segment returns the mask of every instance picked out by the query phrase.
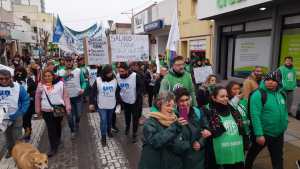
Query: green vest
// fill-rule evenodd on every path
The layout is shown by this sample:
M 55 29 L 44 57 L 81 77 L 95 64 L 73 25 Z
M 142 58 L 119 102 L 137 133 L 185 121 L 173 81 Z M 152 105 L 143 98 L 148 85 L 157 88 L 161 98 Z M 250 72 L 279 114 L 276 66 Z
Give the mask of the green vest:
M 167 73 L 166 78 L 169 84 L 169 88 L 168 90 L 172 92 L 181 87 L 183 87 L 190 91 L 188 92 L 193 92 L 191 88 L 190 89 L 191 77 L 189 73 L 183 73 L 185 74 L 181 77 L 177 77 L 170 74 L 168 74 Z
M 228 116 L 224 117 L 220 116 L 222 123 L 226 130 L 222 135 L 213 139 L 213 145 L 217 164 L 220 165 L 229 164 L 233 164 L 237 163 L 242 162 L 244 161 L 244 157 L 243 140 L 242 136 L 239 135 L 239 132 L 238 127 L 232 115 L 231 114 Z
M 287 91 L 290 90 L 295 90 L 295 89 L 297 86 L 296 74 L 296 70 L 294 68 L 290 69 L 285 66 L 281 66 L 279 69 L 281 73 L 282 77 L 282 81 L 283 89 Z

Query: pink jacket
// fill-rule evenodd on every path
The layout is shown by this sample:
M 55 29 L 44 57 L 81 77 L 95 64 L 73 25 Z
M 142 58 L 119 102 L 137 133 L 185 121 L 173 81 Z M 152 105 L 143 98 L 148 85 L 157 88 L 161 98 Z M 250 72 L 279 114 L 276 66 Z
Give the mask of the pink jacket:
M 39 83 L 39 84 L 36 91 L 35 100 L 35 110 L 37 114 L 41 113 L 42 112 L 50 112 L 53 110 L 46 109 L 42 109 L 41 111 L 41 99 L 43 98 L 41 98 L 43 90 L 43 88 L 42 83 Z M 71 107 L 69 94 L 68 93 L 64 85 L 63 99 L 65 104 L 66 110 L 68 114 L 71 112 Z

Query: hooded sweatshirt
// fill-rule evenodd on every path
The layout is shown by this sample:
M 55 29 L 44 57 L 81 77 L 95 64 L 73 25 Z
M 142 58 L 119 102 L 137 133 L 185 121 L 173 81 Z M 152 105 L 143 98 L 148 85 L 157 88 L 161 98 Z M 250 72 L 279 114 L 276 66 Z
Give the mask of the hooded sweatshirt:
M 191 74 L 186 72 L 185 71 L 183 75 L 179 75 L 177 74 L 172 70 L 169 71 L 169 72 L 164 78 L 161 83 L 160 89 L 160 93 L 163 92 L 167 91 L 172 92 L 181 87 L 185 88 L 188 90 L 192 97 L 193 106 L 197 106 L 194 87 L 192 79 Z
M 260 88 L 264 90 L 266 92 L 267 96 L 266 102 L 263 106 L 262 101 L 261 96 L 262 98 L 261 92 L 257 90 L 251 95 L 250 100 L 250 114 L 252 122 L 254 133 L 257 137 L 266 135 L 274 137 L 277 137 L 284 133 L 287 128 L 288 124 L 288 115 L 286 103 L 285 98 L 278 88 L 276 91 L 271 91 L 266 88 L 264 83 L 261 83 Z

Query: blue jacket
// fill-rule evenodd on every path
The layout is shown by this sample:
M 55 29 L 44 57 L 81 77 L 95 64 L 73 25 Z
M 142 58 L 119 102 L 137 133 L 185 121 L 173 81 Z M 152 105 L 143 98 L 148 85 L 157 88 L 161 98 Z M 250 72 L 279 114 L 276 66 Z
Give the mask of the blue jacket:
M 18 104 L 18 108 L 16 112 L 12 114 L 9 115 L 10 120 L 14 121 L 18 118 L 17 117 L 23 116 L 27 111 L 29 107 L 30 103 L 30 98 L 27 92 L 23 86 L 20 86 L 20 91 Z

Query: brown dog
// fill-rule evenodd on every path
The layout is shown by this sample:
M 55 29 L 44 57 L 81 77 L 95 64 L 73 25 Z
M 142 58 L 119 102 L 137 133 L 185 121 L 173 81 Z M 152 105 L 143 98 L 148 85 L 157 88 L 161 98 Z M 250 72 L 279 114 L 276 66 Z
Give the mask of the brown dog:
M 43 154 L 38 151 L 38 149 L 37 149 L 30 144 L 26 143 L 18 142 L 13 148 L 12 152 L 12 156 L 15 161 L 17 165 L 18 169 L 47 169 L 48 167 L 48 158 L 46 154 Z

